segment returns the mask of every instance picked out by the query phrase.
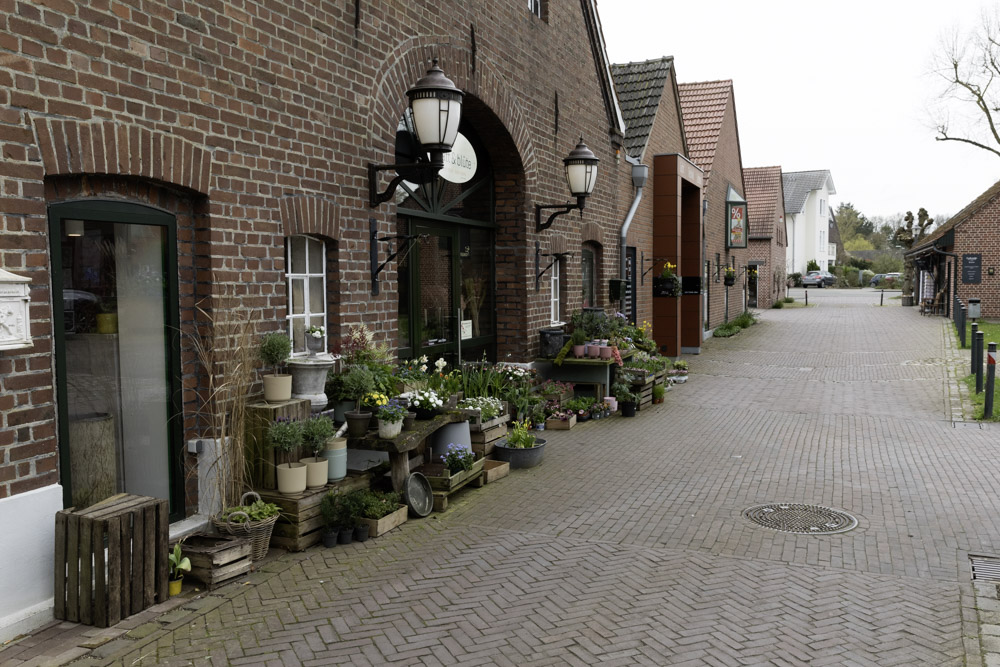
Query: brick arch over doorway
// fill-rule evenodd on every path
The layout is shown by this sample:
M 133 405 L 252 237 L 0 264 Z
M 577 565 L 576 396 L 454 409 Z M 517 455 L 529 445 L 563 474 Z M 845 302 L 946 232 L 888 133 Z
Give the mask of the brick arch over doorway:
M 71 119 L 34 118 L 34 126 L 46 176 L 77 174 L 110 174 L 139 177 L 177 185 L 202 194 L 208 193 L 212 172 L 212 159 L 209 151 L 181 137 L 153 130 L 143 126 L 109 121 L 82 121 Z

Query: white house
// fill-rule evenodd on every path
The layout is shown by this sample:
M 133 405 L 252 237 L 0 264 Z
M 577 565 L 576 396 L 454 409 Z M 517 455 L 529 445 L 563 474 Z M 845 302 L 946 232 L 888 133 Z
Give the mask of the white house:
M 822 270 L 828 270 L 836 262 L 836 244 L 831 242 L 829 231 L 830 209 L 830 196 L 837 193 L 829 170 L 787 172 L 782 174 L 787 245 L 786 256 L 787 273 L 806 273 L 808 261 L 815 260 Z

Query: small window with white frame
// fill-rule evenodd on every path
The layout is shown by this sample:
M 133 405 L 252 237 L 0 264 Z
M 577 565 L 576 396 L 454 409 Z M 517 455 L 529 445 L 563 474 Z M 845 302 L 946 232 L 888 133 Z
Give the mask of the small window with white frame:
M 533 15 L 539 18 L 543 18 L 543 4 L 546 0 L 528 0 L 528 5 L 529 9 Z
M 293 346 L 293 356 L 307 354 L 306 340 L 307 332 L 321 330 L 322 350 L 326 350 L 326 303 L 327 299 L 326 278 L 326 250 L 324 241 L 306 236 L 297 235 L 286 238 L 286 273 L 288 330 Z
M 550 283 L 551 287 L 550 298 L 550 320 L 553 325 L 562 324 L 561 315 L 561 292 L 560 288 L 561 278 L 560 274 L 561 264 L 560 259 L 556 258 L 551 267 L 551 276 Z

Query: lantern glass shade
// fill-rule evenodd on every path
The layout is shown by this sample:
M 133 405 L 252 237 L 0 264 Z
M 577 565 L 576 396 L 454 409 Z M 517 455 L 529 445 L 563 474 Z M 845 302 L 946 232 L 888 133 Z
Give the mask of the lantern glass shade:
M 427 151 L 446 152 L 450 151 L 457 137 L 461 116 L 463 92 L 455 86 L 453 82 L 445 76 L 435 60 L 433 66 L 407 93 L 410 101 L 415 133 L 423 149 Z
M 80 237 L 84 235 L 84 221 L 77 219 L 64 219 L 65 228 L 65 232 L 68 237 Z
M 596 183 L 599 159 L 593 153 L 583 142 L 582 137 L 580 142 L 564 161 L 567 182 L 571 193 L 577 197 L 585 197 L 591 194 Z

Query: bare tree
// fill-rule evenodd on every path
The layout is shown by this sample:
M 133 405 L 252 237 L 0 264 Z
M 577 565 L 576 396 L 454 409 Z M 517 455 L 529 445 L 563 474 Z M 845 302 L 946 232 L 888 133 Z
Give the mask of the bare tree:
M 998 127 L 1000 107 L 1000 37 L 1000 9 L 994 8 L 992 12 L 983 11 L 981 23 L 965 37 L 956 31 L 950 39 L 942 45 L 942 52 L 936 57 L 935 72 L 947 83 L 940 96 L 941 103 L 934 117 L 937 141 L 954 141 L 969 144 L 1000 156 L 1000 131 Z
M 905 225 L 901 225 L 896 229 L 892 239 L 894 244 L 905 248 L 904 253 L 910 249 L 926 235 L 933 226 L 934 221 L 923 207 L 918 210 L 917 225 L 914 225 L 914 217 L 911 211 L 907 211 L 904 221 Z M 904 266 L 904 271 L 902 289 L 903 305 L 913 305 L 913 283 L 914 265 L 911 259 L 906 259 Z

